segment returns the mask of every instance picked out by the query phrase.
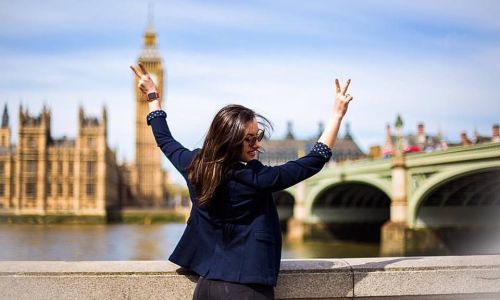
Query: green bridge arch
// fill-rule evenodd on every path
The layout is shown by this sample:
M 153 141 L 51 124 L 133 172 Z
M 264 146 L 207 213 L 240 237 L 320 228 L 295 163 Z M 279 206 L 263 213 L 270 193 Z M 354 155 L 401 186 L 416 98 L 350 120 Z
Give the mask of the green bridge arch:
M 483 162 L 470 165 L 462 165 L 455 168 L 438 173 L 429 177 L 412 195 L 408 200 L 408 225 L 411 227 L 415 227 L 418 214 L 418 210 L 423 200 L 436 189 L 445 184 L 461 177 L 485 171 L 496 170 L 500 169 L 500 161 L 491 161 L 487 162 Z
M 427 153 L 410 154 L 405 157 L 406 188 L 406 201 L 405 222 L 408 227 L 413 227 L 417 225 L 419 208 L 428 195 L 441 186 L 458 178 L 479 172 L 500 168 L 500 142 L 454 147 L 446 150 Z M 293 217 L 297 217 L 301 221 L 307 223 L 322 222 L 321 217 L 313 214 L 314 206 L 323 193 L 340 185 L 360 184 L 369 186 L 387 195 L 389 199 L 393 199 L 393 183 L 392 179 L 393 161 L 389 159 L 382 159 L 370 160 L 369 159 L 326 166 L 322 171 L 311 178 L 284 191 L 292 195 L 295 201 Z M 299 213 L 295 215 L 295 208 Z
M 310 222 L 314 222 L 312 211 L 313 211 L 313 206 L 317 199 L 324 193 L 333 188 L 337 186 L 343 185 L 347 185 L 357 183 L 365 184 L 373 187 L 381 191 L 385 194 L 391 199 L 391 195 L 390 182 L 380 179 L 373 177 L 353 177 L 346 180 L 340 181 L 336 181 L 332 182 L 331 180 L 324 179 L 314 185 L 308 189 L 307 195 L 305 199 L 305 208 L 307 213 L 308 221 Z

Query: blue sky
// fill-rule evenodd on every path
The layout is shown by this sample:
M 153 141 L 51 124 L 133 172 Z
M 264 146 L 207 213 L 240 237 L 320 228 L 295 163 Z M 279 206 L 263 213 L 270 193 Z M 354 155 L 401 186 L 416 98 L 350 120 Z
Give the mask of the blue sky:
M 385 123 L 394 121 L 397 114 L 402 113 L 406 132 L 414 132 L 418 121 L 424 122 L 428 133 L 436 133 L 440 129 L 449 140 L 458 141 L 460 132 L 466 130 L 470 136 L 475 129 L 484 135 L 490 135 L 492 123 L 500 123 L 500 1 L 258 1 L 175 1 L 154 1 L 154 24 L 167 77 L 166 111 L 175 136 L 189 148 L 201 146 L 204 134 L 215 112 L 226 103 L 239 103 L 253 108 L 273 121 L 275 128 L 273 138 L 283 137 L 288 119 L 293 122 L 296 136 L 306 138 L 316 134 L 318 122 L 327 120 L 333 104 L 333 78 L 353 78 L 350 90 L 354 98 L 346 118 L 357 141 L 365 151 L 370 145 L 383 143 Z M 19 104 L 27 105 L 31 113 L 39 113 L 44 102 L 52 109 L 52 133 L 54 137 L 76 137 L 78 104 L 82 104 L 88 114 L 99 115 L 102 105 L 106 105 L 109 113 L 108 142 L 121 159 L 132 160 L 134 153 L 134 108 L 132 74 L 128 67 L 135 62 L 142 46 L 142 36 L 147 24 L 148 4 L 144 1 L 2 1 L 0 7 L 0 105 L 8 104 L 15 140 L 17 136 L 17 118 Z

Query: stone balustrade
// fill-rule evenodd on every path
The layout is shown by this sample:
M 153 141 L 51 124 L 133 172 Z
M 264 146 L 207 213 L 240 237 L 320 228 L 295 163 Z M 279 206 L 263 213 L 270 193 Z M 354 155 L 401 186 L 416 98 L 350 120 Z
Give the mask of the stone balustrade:
M 280 277 L 276 291 L 276 299 L 435 299 L 500 299 L 500 255 L 485 256 L 396 257 L 340 259 L 299 259 L 282 261 Z M 74 262 L 52 261 L 2 261 L 0 265 L 0 299 L 191 299 L 197 277 L 173 264 L 165 261 L 78 261 Z

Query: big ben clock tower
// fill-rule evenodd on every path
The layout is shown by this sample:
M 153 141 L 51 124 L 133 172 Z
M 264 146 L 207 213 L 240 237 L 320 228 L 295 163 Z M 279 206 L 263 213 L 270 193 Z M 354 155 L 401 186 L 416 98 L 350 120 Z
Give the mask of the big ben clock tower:
M 165 197 L 165 192 L 163 187 L 165 173 L 161 170 L 161 152 L 158 148 L 154 139 L 151 129 L 146 123 L 146 117 L 149 111 L 147 102 L 144 95 L 138 88 L 138 79 L 134 75 L 134 81 L 136 109 L 136 117 L 135 122 L 136 126 L 135 159 L 135 171 L 133 175 L 135 185 L 134 189 L 136 198 L 142 206 L 153 206 L 158 207 L 162 205 Z M 144 46 L 137 60 L 145 66 L 156 84 L 160 95 L 160 103 L 162 103 L 163 97 L 165 92 L 164 87 L 164 73 L 162 65 L 162 61 L 156 45 L 156 35 L 152 23 L 152 18 L 150 17 L 144 36 Z

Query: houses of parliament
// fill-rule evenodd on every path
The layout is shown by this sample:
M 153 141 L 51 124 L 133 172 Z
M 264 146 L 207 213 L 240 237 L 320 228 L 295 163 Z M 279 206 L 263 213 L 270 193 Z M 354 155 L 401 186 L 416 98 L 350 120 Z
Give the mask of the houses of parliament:
M 150 129 L 145 122 L 148 108 L 135 81 L 135 161 L 129 164 L 118 164 L 115 152 L 107 144 L 107 111 L 104 106 L 99 117 L 86 115 L 83 107 L 79 107 L 76 139 L 61 138 L 57 140 L 51 136 L 51 112 L 45 105 L 39 115 L 31 115 L 27 108 L 20 106 L 17 145 L 13 145 L 7 104 L 2 115 L 0 133 L 0 215 L 33 215 L 37 216 L 58 215 L 93 216 L 105 218 L 110 212 L 117 211 L 126 206 L 155 207 L 164 206 L 168 193 L 167 172 L 161 168 L 161 155 Z M 156 46 L 156 34 L 150 24 L 144 34 L 144 46 L 138 58 L 154 76 L 159 88 L 160 95 L 163 95 L 163 72 L 162 61 Z

